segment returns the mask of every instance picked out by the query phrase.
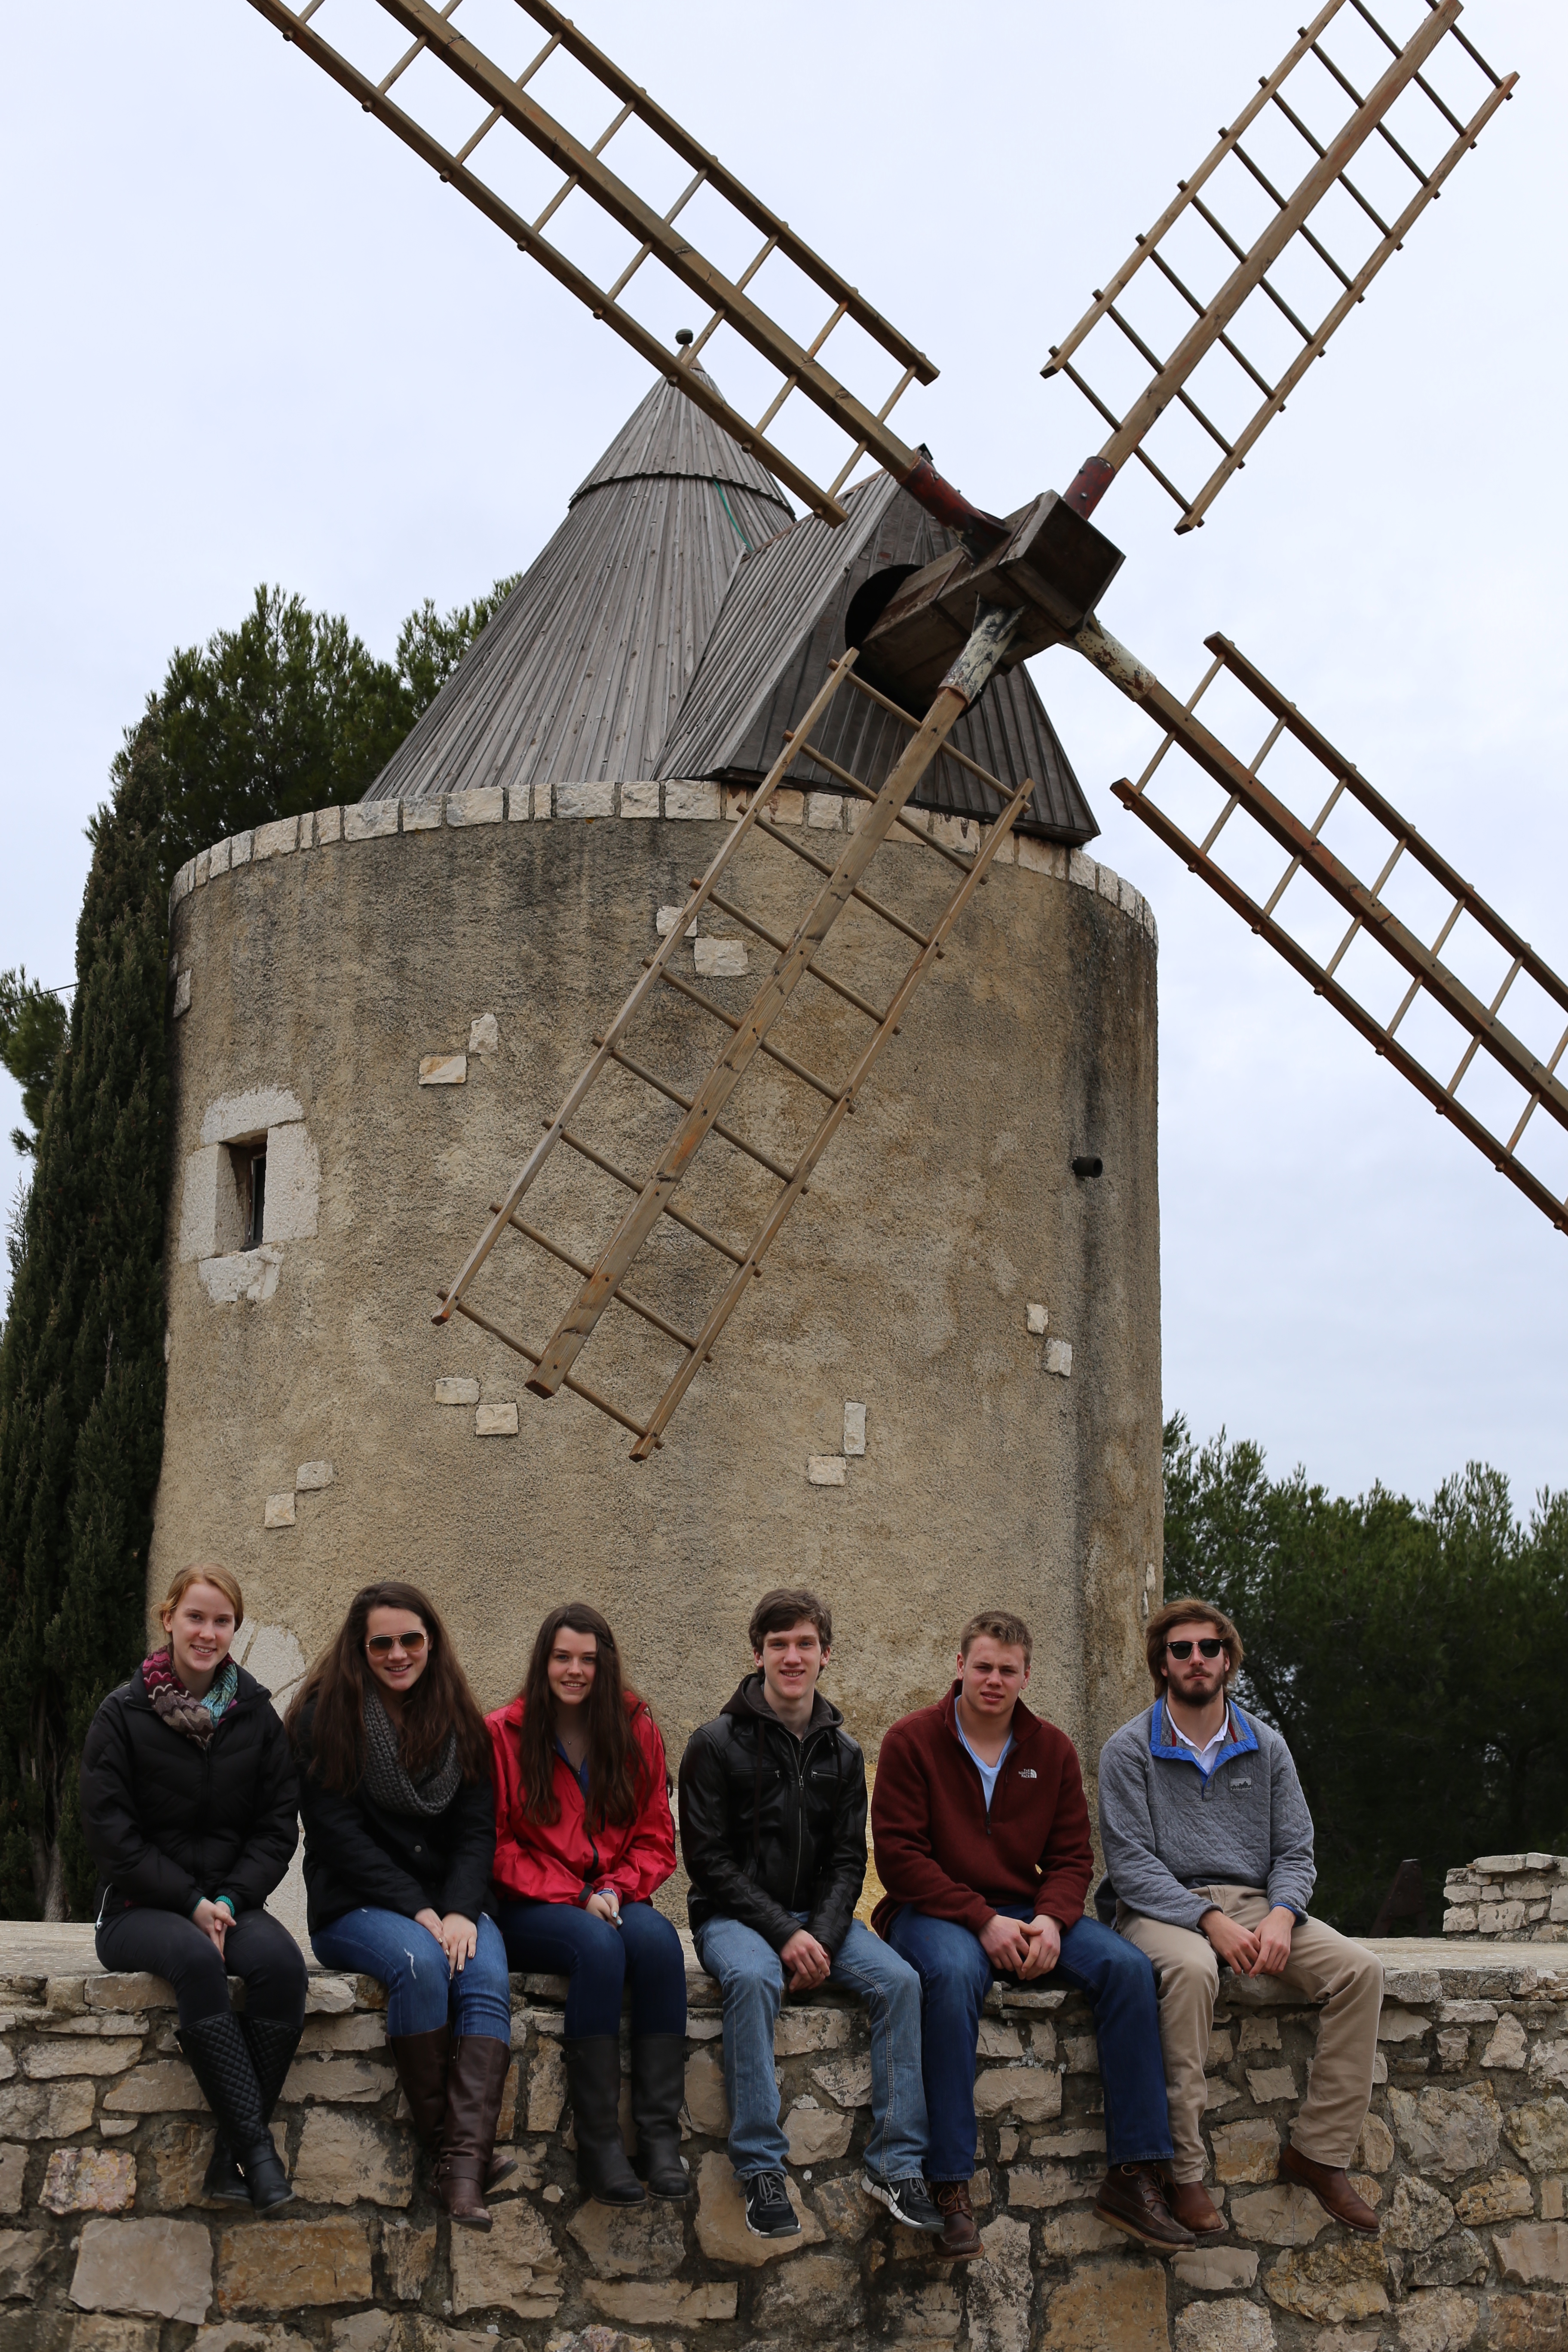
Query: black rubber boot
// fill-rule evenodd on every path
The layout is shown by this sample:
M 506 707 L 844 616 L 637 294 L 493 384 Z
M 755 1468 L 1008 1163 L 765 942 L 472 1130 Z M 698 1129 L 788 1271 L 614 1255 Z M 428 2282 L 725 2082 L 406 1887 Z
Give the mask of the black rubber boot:
M 268 2128 L 256 2063 L 239 2020 L 231 2011 L 222 2011 L 179 2030 L 179 2042 L 217 2124 L 220 2137 L 242 2174 L 254 2209 L 265 2213 L 292 2200 L 293 2194 Z
M 637 2139 L 635 2168 L 652 2197 L 682 2201 L 691 2194 L 691 2182 L 680 2158 L 679 2112 L 683 2097 L 686 2049 L 684 2035 L 660 2034 L 634 2037 L 631 2046 L 631 2092 Z
M 269 2126 L 302 2032 L 302 2022 L 244 2014 L 238 2020 L 256 2072 L 263 2121 Z M 201 2189 L 204 2198 L 249 2206 L 254 2202 L 233 2153 L 220 2129 Z
M 564 2039 L 563 2048 L 577 2147 L 578 2185 L 587 2196 L 610 2205 L 634 2205 L 645 2201 L 645 2192 L 626 2158 L 621 2137 L 619 2114 L 621 2075 L 618 2035 L 597 2035 Z

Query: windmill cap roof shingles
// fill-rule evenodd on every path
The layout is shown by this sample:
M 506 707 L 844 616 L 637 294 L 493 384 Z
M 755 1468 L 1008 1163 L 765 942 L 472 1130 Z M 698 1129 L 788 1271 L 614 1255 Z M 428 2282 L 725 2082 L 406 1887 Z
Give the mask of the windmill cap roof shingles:
M 952 543 L 887 475 L 878 474 L 848 494 L 849 520 L 836 530 L 811 515 L 796 520 L 778 484 L 668 380 L 654 385 L 574 494 L 563 523 L 363 797 L 367 800 L 426 798 L 488 787 L 762 775 L 845 645 L 845 616 L 855 588 L 887 563 L 922 564 Z M 1033 684 L 1021 667 L 998 679 L 954 731 L 953 743 L 1013 789 L 1027 775 L 1037 785 L 1019 828 L 1079 845 L 1099 830 Z M 869 782 L 879 782 L 901 746 L 904 730 L 860 696 L 843 691 L 819 736 L 823 751 Z M 945 757 L 927 773 L 915 803 L 970 814 L 994 814 L 994 795 Z M 826 772 L 794 780 L 831 784 Z

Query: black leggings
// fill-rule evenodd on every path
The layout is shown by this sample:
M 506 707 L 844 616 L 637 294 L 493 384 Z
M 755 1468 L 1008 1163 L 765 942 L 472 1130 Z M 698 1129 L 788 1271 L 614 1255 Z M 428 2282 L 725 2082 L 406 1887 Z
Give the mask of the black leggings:
M 185 2026 L 229 2010 L 228 1976 L 244 1979 L 247 2014 L 303 2026 L 308 1972 L 300 1948 L 287 1928 L 261 1909 L 244 1911 L 227 1933 L 224 1955 L 193 1921 L 170 1910 L 136 1906 L 110 1912 L 97 1927 L 96 1948 L 100 1964 L 110 1972 L 145 1971 L 167 1979 L 175 1988 L 180 2025 Z

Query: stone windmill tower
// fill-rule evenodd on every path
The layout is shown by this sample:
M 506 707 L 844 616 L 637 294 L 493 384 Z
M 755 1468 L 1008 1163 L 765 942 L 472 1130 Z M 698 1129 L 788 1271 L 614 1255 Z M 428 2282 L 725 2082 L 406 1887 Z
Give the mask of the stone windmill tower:
M 1035 779 L 1013 843 L 879 1087 L 813 1187 L 750 1312 L 749 1336 L 650 1469 L 628 1465 L 619 1432 L 574 1398 L 547 1413 L 526 1396 L 511 1353 L 478 1328 L 431 1328 L 431 1270 L 461 1252 L 488 1186 L 524 1145 L 527 1111 L 553 1102 L 605 1011 L 605 972 L 637 970 L 768 766 L 768 746 L 818 694 L 858 609 L 955 542 L 883 474 L 851 492 L 844 528 L 795 515 L 776 483 L 673 387 L 652 390 L 576 492 L 558 530 L 363 803 L 214 846 L 183 876 L 174 926 L 185 1011 L 175 1026 L 178 1237 L 170 1262 L 170 1391 L 153 1580 L 192 1555 L 222 1556 L 245 1578 L 270 1673 L 285 1687 L 367 1576 L 405 1572 L 439 1592 L 487 1702 L 515 1687 L 539 1614 L 561 1594 L 585 1592 L 610 1612 L 671 1737 L 715 1702 L 760 1580 L 816 1579 L 841 1621 L 839 1696 L 868 1735 L 942 1683 L 956 1623 L 987 1594 L 1022 1605 L 1041 1628 L 1045 1703 L 1091 1749 L 1136 1685 L 1138 1602 L 1160 1553 L 1154 929 L 1143 902 L 1079 849 L 1096 824 L 1026 671 L 1013 670 L 956 734 L 953 750 L 1016 787 Z M 757 941 L 710 912 L 676 970 L 727 1003 L 744 1003 Z M 826 767 L 808 768 L 776 803 L 779 826 L 817 855 L 845 839 L 849 799 Z M 981 787 L 951 758 L 931 772 L 917 824 L 962 853 L 979 837 Z M 827 758 L 874 761 L 896 722 L 868 703 L 817 740 Z M 641 1150 L 647 1106 L 627 1096 L 595 1133 L 607 1159 Z M 827 1059 L 859 1016 L 830 995 L 800 1034 Z M 911 836 L 898 849 L 916 906 L 946 864 Z M 799 1110 L 781 1084 L 759 1134 L 785 1150 Z M 692 1045 L 672 1030 L 666 1069 L 679 1084 Z M 1093 1152 L 1105 1174 L 1076 1178 L 1072 1160 Z

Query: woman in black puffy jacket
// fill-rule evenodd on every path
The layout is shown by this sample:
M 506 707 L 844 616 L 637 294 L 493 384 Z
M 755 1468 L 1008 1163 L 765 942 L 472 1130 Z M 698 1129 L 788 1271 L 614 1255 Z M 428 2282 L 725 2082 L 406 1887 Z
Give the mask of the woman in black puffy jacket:
M 101 1703 L 89 1729 L 80 1767 L 83 1832 L 100 1874 L 95 1948 L 109 1971 L 147 1971 L 171 1980 L 177 1994 L 180 2043 L 219 2126 L 202 2194 L 269 2211 L 292 2197 L 268 2126 L 303 2027 L 306 1965 L 293 1937 L 262 1907 L 285 1874 L 298 1841 L 297 1784 L 283 1728 L 264 1688 L 228 1656 L 244 1612 L 239 1584 L 222 1568 L 202 1564 L 177 1576 L 159 1613 L 168 1642 Z M 246 1982 L 244 2018 L 230 2010 L 229 1975 Z

